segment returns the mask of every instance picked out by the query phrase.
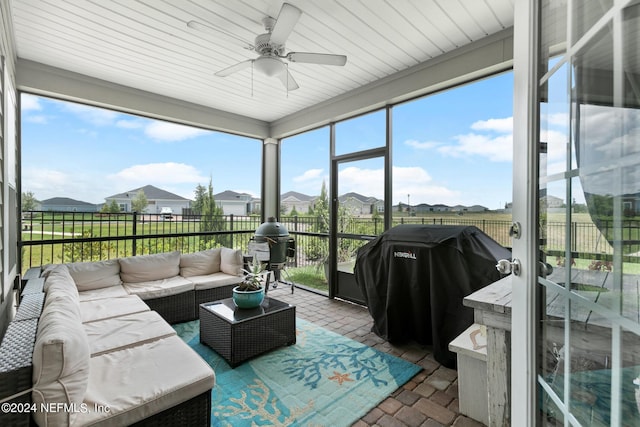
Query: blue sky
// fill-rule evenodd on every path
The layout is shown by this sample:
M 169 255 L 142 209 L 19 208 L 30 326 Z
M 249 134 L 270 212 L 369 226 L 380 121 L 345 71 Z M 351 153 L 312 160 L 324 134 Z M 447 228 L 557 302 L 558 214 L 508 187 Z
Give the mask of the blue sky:
M 31 95 L 22 95 L 22 191 L 32 191 L 39 201 L 54 197 L 67 197 L 92 203 L 101 203 L 108 196 L 150 184 L 190 199 L 197 184 L 207 185 L 211 177 L 215 192 L 230 190 L 260 195 L 261 143 L 253 139 L 204 130 Z M 512 151 L 512 74 L 508 73 L 476 83 L 396 106 L 393 110 L 393 163 L 394 167 L 393 204 L 406 201 L 409 193 L 411 203 L 483 205 L 491 209 L 501 208 L 511 199 Z M 329 161 L 327 128 L 284 140 L 281 191 L 295 190 L 310 195 L 318 194 L 322 180 L 328 181 Z M 338 148 L 342 151 L 374 147 L 384 143 L 384 112 L 377 112 L 337 125 Z M 382 162 L 373 160 L 342 165 L 340 178 L 340 192 L 354 191 L 367 196 L 382 197 Z
M 257 140 L 129 115 L 83 105 L 22 94 L 22 192 L 32 191 L 39 201 L 54 197 L 66 197 L 92 203 L 102 203 L 106 197 L 150 184 L 192 200 L 197 184 L 208 185 L 211 178 L 215 193 L 228 189 L 259 195 L 260 185 L 261 144 Z M 243 170 L 242 164 L 256 166 Z
M 409 202 L 413 205 L 420 203 L 456 205 L 461 204 L 469 206 L 477 204 L 493 209 L 503 208 L 512 198 L 512 74 L 508 73 L 468 85 L 402 104 L 393 107 L 393 204 Z M 282 184 L 283 192 L 291 188 L 309 195 L 319 188 L 323 180 L 328 183 L 329 170 L 328 129 L 322 129 L 287 139 L 283 143 Z M 379 111 L 338 124 L 336 128 L 337 154 L 384 145 L 384 111 Z M 364 195 L 383 198 L 383 173 L 381 161 L 371 160 L 345 165 L 341 170 L 339 185 L 340 193 L 354 191 Z

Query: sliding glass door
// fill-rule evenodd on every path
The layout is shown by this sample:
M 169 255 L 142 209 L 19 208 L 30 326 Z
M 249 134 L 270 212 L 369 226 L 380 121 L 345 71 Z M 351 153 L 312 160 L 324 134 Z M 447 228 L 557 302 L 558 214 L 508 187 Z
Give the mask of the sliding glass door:
M 536 53 L 530 65 L 537 88 L 528 98 L 528 113 L 517 116 L 514 128 L 534 123 L 525 147 L 515 147 L 536 158 L 520 156 L 538 167 L 535 179 L 527 180 L 525 167 L 514 175 L 514 193 L 528 194 L 535 220 L 529 223 L 524 212 L 514 212 L 514 220 L 523 222 L 528 239 L 525 244 L 514 243 L 514 257 L 524 260 L 523 276 L 513 279 L 513 425 L 578 426 L 640 426 L 640 41 L 640 1 L 528 1 L 537 7 L 529 10 L 530 53 Z M 516 10 L 516 25 L 523 16 L 524 7 Z M 516 26 L 516 42 L 525 38 Z M 516 69 L 516 86 L 524 74 Z M 534 390 L 534 397 L 520 390 Z M 537 260 L 530 263 L 532 253 Z

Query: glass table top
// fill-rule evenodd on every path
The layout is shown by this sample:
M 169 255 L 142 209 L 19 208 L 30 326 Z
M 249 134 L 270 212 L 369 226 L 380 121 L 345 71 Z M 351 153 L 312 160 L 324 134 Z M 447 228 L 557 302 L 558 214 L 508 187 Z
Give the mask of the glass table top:
M 260 306 L 255 308 L 238 308 L 234 303 L 232 298 L 201 304 L 203 308 L 232 323 L 244 321 L 261 316 L 292 307 L 290 304 L 265 296 L 264 300 Z

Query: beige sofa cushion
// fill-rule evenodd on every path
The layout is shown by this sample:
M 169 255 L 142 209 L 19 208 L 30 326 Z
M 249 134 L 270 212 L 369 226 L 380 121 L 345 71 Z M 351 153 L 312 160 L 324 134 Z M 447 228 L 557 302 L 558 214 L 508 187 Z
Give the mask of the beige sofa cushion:
M 120 267 L 120 274 L 121 278 L 124 283 L 135 283 L 146 282 L 178 276 L 180 272 L 180 251 L 148 255 L 144 255 L 121 258 L 119 259 Z
M 123 286 L 129 294 L 138 296 L 144 300 L 158 298 L 182 293 L 192 291 L 194 290 L 194 284 L 189 280 L 180 276 L 176 276 L 170 278 L 146 282 L 134 283 L 124 283 Z
M 92 357 L 109 352 L 140 345 L 165 337 L 176 335 L 176 331 L 155 311 L 146 311 L 141 313 L 130 314 L 112 318 L 86 323 L 83 326 L 87 336 Z
M 80 262 L 67 264 L 67 267 L 77 287 L 80 292 L 90 290 L 120 285 L 122 282 L 120 276 L 120 267 L 118 259 L 95 262 Z
M 224 273 L 236 276 L 242 274 L 243 264 L 243 257 L 241 251 L 223 247 L 221 250 L 221 265 L 220 270 Z
M 44 283 L 45 297 L 43 308 L 43 315 L 47 307 L 55 305 L 55 310 L 70 311 L 74 313 L 79 317 L 79 295 L 76 287 L 68 271 L 67 267 L 63 265 L 59 265 L 58 267 L 50 269 L 49 273 Z
M 128 295 L 124 297 L 101 299 L 85 301 L 81 301 L 79 305 L 80 307 L 81 319 L 83 323 L 112 318 L 130 314 L 142 312 L 150 310 L 149 306 L 142 301 L 138 296 L 132 295 Z
M 55 288 L 56 292 L 63 291 L 67 291 L 72 295 L 77 296 L 78 292 L 72 277 L 69 272 L 67 266 L 63 264 L 59 264 L 48 269 L 43 288 L 44 292 L 49 293 L 50 288 Z
M 206 275 L 219 272 L 220 271 L 221 257 L 221 249 L 219 248 L 212 249 L 186 254 L 182 254 L 180 258 L 180 275 L 186 277 Z
M 243 281 L 243 276 L 234 276 L 220 272 L 212 274 L 199 276 L 192 276 L 187 278 L 194 283 L 196 291 L 200 290 L 209 289 L 225 286 L 231 285 L 238 284 Z
M 103 288 L 84 291 L 79 293 L 79 297 L 80 301 L 86 301 L 99 299 L 112 298 L 116 298 L 130 295 L 128 293 L 122 285 L 118 285 L 116 286 L 111 286 Z
M 90 410 L 85 413 L 78 414 L 77 425 L 108 426 L 129 425 L 160 412 L 165 409 L 184 402 L 211 389 L 215 383 L 215 375 L 212 369 L 185 343 L 178 336 L 172 336 L 138 346 L 104 354 L 91 358 L 90 379 L 84 402 Z M 111 411 L 94 411 L 96 407 L 107 407 Z
M 89 365 L 90 355 L 88 341 L 77 313 L 64 309 L 60 299 L 56 299 L 43 309 L 39 322 L 38 330 L 33 355 L 33 386 L 32 395 L 33 403 L 39 408 L 44 404 L 57 403 L 80 408 L 89 382 Z M 74 424 L 77 412 L 63 410 L 46 412 L 38 410 L 32 413 L 39 426 L 57 426 Z

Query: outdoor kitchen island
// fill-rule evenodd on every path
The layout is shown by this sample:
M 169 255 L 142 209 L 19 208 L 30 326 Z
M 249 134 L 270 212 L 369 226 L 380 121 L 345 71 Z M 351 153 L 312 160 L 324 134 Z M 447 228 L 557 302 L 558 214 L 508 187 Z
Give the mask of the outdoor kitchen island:
M 564 359 L 565 312 L 571 312 L 571 318 L 568 322 L 575 337 L 571 343 L 571 363 L 568 375 L 572 390 L 572 403 L 576 412 L 607 425 L 610 411 L 612 330 L 606 318 L 585 306 L 566 308 L 568 299 L 552 288 L 548 288 L 545 295 L 546 311 L 543 317 L 543 342 L 539 344 L 541 356 L 546 364 L 542 375 L 548 376 L 554 391 L 561 394 L 564 386 Z M 464 305 L 474 308 L 474 320 L 476 324 L 486 326 L 486 379 L 488 399 L 488 425 L 510 425 L 511 411 L 511 339 L 512 291 L 511 276 L 508 276 L 464 298 Z M 628 318 L 639 313 L 640 294 L 638 287 L 640 275 L 625 275 L 620 291 L 615 291 L 614 276 L 607 271 L 571 269 L 571 290 L 592 303 L 610 306 L 620 302 L 621 315 Z M 623 330 L 620 339 L 627 344 L 628 350 L 619 356 L 621 365 L 621 412 L 628 425 L 640 425 L 640 403 L 635 396 L 634 379 L 640 377 L 639 344 L 632 334 Z M 547 278 L 561 285 L 565 282 L 567 271 L 563 266 L 556 266 Z M 599 384 L 599 388 L 588 388 L 591 383 Z

